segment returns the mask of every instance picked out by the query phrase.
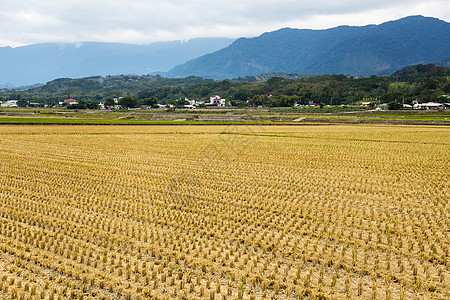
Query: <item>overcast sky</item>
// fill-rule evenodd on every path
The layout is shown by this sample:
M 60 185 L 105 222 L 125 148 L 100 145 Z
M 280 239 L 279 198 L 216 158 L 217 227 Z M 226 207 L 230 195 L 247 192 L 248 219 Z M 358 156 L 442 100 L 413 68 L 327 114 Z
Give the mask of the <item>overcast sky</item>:
M 448 0 L 286 0 L 109 0 L 0 0 L 0 46 L 18 46 L 46 42 L 70 42 L 95 41 L 146 44 L 157 41 L 184 40 L 199 37 L 252 37 L 284 27 L 318 29 L 330 28 L 340 25 L 358 25 L 376 24 L 412 15 L 424 15 L 450 21 L 450 6 Z

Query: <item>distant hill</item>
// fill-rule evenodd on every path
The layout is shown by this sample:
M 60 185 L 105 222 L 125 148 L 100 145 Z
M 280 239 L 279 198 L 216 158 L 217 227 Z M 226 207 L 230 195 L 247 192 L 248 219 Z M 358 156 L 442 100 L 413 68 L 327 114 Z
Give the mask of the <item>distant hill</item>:
M 251 76 L 247 76 L 234 78 L 228 81 L 235 83 L 238 82 L 264 82 L 274 77 L 277 77 L 286 79 L 290 80 L 294 80 L 302 78 L 309 78 L 315 76 L 313 75 L 301 74 L 291 73 L 278 72 L 274 73 L 265 73 L 257 75 Z
M 5 86 L 14 87 L 47 82 L 57 78 L 66 77 L 74 78 L 101 75 L 107 75 L 134 74 L 141 75 L 167 71 L 177 65 L 189 60 L 222 48 L 230 44 L 234 40 L 223 38 L 204 38 L 202 39 L 193 39 L 186 42 L 177 41 L 167 42 L 160 42 L 144 45 L 88 42 L 75 44 L 69 43 L 56 43 L 38 44 L 14 48 L 8 47 L 0 47 L 0 87 Z
M 413 16 L 381 24 L 358 27 L 342 26 L 325 30 L 311 30 L 286 28 L 271 32 L 265 33 L 255 38 L 240 38 L 227 47 L 210 54 L 205 55 L 178 66 L 169 71 L 165 76 L 176 77 L 197 76 L 216 79 L 235 78 L 241 76 L 254 76 L 259 74 L 279 72 L 305 74 L 342 74 L 355 76 L 388 75 L 401 68 L 413 64 L 446 62 L 450 57 L 450 23 L 434 18 L 419 16 Z
M 166 78 L 159 75 L 149 75 L 141 76 L 133 75 L 111 76 L 102 77 L 98 76 L 74 79 L 62 78 L 54 80 L 42 86 L 26 90 L 8 89 L 0 89 L 0 101 L 21 100 L 22 105 L 29 102 L 54 105 L 61 101 L 72 98 L 78 101 L 95 102 L 101 102 L 110 97 L 132 96 L 140 100 L 156 97 L 162 104 L 185 98 L 208 101 L 211 95 L 218 95 L 231 101 L 234 106 L 293 106 L 295 102 L 306 104 L 312 102 L 330 105 L 351 104 L 367 98 L 375 98 L 385 103 L 395 101 L 409 103 L 416 99 L 425 102 L 448 102 L 448 96 L 450 92 L 450 68 L 428 64 L 419 64 L 405 67 L 395 72 L 391 76 L 349 77 L 342 75 L 330 75 L 312 76 L 296 74 L 276 73 L 242 77 L 231 80 L 218 81 L 199 77 L 175 78 Z
M 443 61 L 437 62 L 436 65 L 447 67 L 450 67 L 450 58 L 447 59 Z
M 73 79 L 69 78 L 60 78 L 51 81 L 42 86 L 37 87 L 24 91 L 25 94 L 38 96 L 48 99 L 56 99 L 73 98 L 85 100 L 97 100 L 104 99 L 108 97 L 114 97 L 125 96 L 131 94 L 135 94 L 142 90 L 155 89 L 171 89 L 179 91 L 186 87 L 197 85 L 205 85 L 213 83 L 214 81 L 198 77 L 178 78 L 165 78 L 158 75 L 146 75 L 142 76 L 134 75 L 123 75 L 119 76 L 109 76 L 105 77 L 97 76 Z

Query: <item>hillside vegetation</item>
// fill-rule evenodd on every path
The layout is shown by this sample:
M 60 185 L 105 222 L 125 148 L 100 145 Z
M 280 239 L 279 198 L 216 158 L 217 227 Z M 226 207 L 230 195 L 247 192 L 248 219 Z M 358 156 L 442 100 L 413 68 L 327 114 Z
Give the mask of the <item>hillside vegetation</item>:
M 158 103 L 169 103 L 181 98 L 209 101 L 210 95 L 217 94 L 226 99 L 236 106 L 292 106 L 295 102 L 306 104 L 313 102 L 328 105 L 354 104 L 366 100 L 380 103 L 394 101 L 410 103 L 415 99 L 422 101 L 450 102 L 450 69 L 430 64 L 409 66 L 396 72 L 392 76 L 382 77 L 355 78 L 341 75 L 305 76 L 281 73 L 258 76 L 241 77 L 233 80 L 216 81 L 193 77 L 175 79 L 158 76 L 124 76 L 92 77 L 80 79 L 60 79 L 52 81 L 41 87 L 22 91 L 16 90 L 1 90 L 0 95 L 0 100 L 17 99 L 22 100 L 22 104 L 26 105 L 28 101 L 52 105 L 69 98 L 91 102 L 101 102 L 110 97 L 114 98 L 126 96 L 133 97 L 142 102 L 155 96 Z

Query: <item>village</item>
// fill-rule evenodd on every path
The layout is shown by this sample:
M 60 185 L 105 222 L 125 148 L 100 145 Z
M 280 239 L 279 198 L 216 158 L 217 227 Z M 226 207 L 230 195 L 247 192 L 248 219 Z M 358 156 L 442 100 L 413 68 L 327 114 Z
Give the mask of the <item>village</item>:
M 121 100 L 125 97 L 112 98 L 115 104 L 109 104 L 104 101 L 99 102 L 95 104 L 95 107 L 84 107 L 87 108 L 93 108 L 103 110 L 128 110 L 151 109 L 167 109 L 171 110 L 178 109 L 187 109 L 185 110 L 208 107 L 214 108 L 232 107 L 231 103 L 218 95 L 211 95 L 209 102 L 200 101 L 193 99 L 178 99 L 172 102 L 174 103 L 162 104 L 156 103 L 152 105 L 147 105 L 143 104 L 136 107 L 132 107 L 121 104 Z M 72 108 L 79 109 L 79 101 L 72 99 L 67 99 L 59 102 L 57 106 L 42 105 L 41 103 L 28 101 L 14 100 L 1 101 L 0 108 L 17 108 L 21 107 L 48 108 Z M 410 104 L 403 103 L 398 105 L 395 109 L 411 110 L 445 110 L 450 108 L 450 103 L 425 102 L 423 103 L 416 99 Z M 374 110 L 392 110 L 388 103 L 384 103 L 378 104 L 376 100 L 372 101 L 364 101 L 367 99 L 364 99 L 352 105 L 339 105 L 342 106 L 358 108 L 370 108 Z M 323 108 L 323 104 L 311 102 L 307 104 L 303 104 L 296 102 L 294 103 L 293 107 L 298 109 L 308 107 L 312 107 Z M 332 107 L 332 105 L 325 105 L 328 107 Z M 260 108 L 263 106 L 257 106 Z
M 113 109 L 117 110 L 126 109 L 149 109 L 153 108 L 166 109 L 194 109 L 197 107 L 220 107 L 231 106 L 229 102 L 217 95 L 211 95 L 210 98 L 210 102 L 206 102 L 194 100 L 190 100 L 186 97 L 184 100 L 180 99 L 173 101 L 177 104 L 168 103 L 170 104 L 160 104 L 156 103 L 155 105 L 141 105 L 138 107 L 130 107 L 120 104 L 124 97 L 112 98 L 114 105 L 109 105 L 104 102 L 99 102 L 97 108 L 102 110 L 105 109 Z M 35 102 L 28 102 L 20 104 L 20 100 L 8 100 L 1 103 L 1 108 L 37 107 L 50 108 L 50 106 Z M 72 99 L 66 99 L 66 100 L 58 102 L 58 105 L 54 106 L 55 107 L 64 108 L 62 107 L 70 108 L 75 107 L 80 104 L 78 100 Z

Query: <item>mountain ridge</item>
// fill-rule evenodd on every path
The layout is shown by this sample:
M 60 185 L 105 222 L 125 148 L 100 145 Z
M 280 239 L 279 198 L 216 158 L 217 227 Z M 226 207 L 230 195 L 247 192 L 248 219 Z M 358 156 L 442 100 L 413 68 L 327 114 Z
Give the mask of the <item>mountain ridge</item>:
M 202 55 L 222 48 L 230 44 L 235 39 L 219 38 L 201 38 L 190 40 L 186 42 L 180 41 L 160 42 L 144 45 L 117 43 L 87 42 L 73 43 L 49 43 L 35 44 L 13 48 L 9 47 L 0 47 L 0 86 L 7 86 L 14 87 L 48 82 L 56 78 L 69 77 L 76 78 L 99 75 L 140 74 L 149 74 L 167 71 L 177 65 Z
M 402 19 L 386 22 L 379 25 L 351 26 L 340 26 L 332 28 L 319 30 L 286 28 L 264 33 L 257 37 L 251 38 L 240 38 L 227 47 L 187 62 L 172 69 L 163 75 L 173 77 L 198 76 L 215 79 L 227 79 L 243 76 L 253 76 L 262 73 L 280 72 L 321 75 L 326 74 L 342 74 L 356 76 L 386 75 L 395 70 L 408 65 L 420 63 L 428 63 L 450 59 L 450 23 L 435 18 L 419 16 L 411 16 Z
M 361 77 L 373 75 L 384 76 L 408 65 L 444 62 L 447 66 L 450 58 L 450 24 L 437 18 L 418 16 L 410 16 L 405 18 L 376 25 L 354 26 L 343 25 L 332 28 L 317 30 L 285 27 L 250 38 L 227 39 L 223 38 L 195 39 L 187 41 L 158 42 L 146 45 L 89 42 L 75 43 L 45 43 L 13 48 L 7 47 L 0 47 L 0 86 L 13 87 L 32 85 L 47 82 L 57 78 L 79 78 L 92 76 L 160 74 L 167 77 L 179 78 L 197 76 L 212 79 L 229 79 L 277 72 L 314 75 L 339 74 Z

